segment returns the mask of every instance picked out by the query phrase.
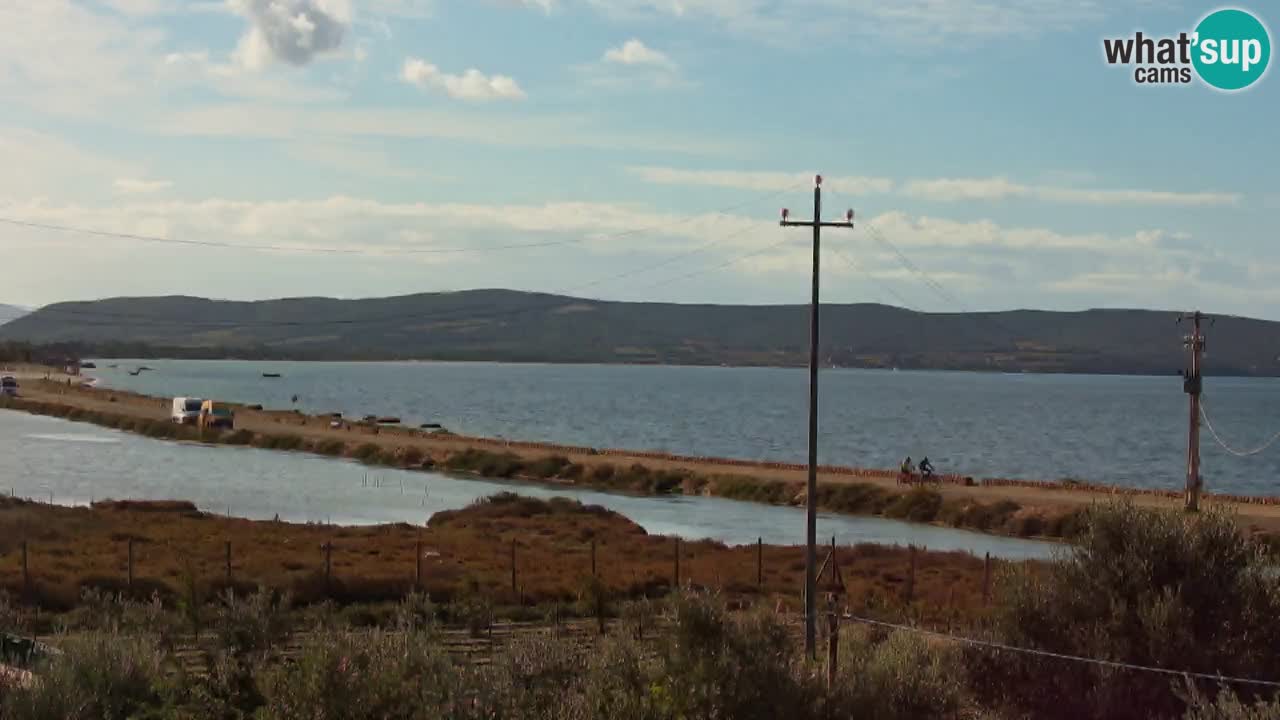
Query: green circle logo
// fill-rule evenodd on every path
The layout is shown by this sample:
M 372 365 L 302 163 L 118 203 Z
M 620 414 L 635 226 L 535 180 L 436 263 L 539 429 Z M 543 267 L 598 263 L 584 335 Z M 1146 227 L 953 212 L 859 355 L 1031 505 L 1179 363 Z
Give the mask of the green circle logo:
M 1192 62 L 1201 79 L 1212 87 L 1225 91 L 1235 91 L 1247 88 L 1262 78 L 1268 68 L 1271 51 L 1270 35 L 1264 24 L 1249 12 L 1236 9 L 1222 9 L 1209 14 L 1196 27 Z

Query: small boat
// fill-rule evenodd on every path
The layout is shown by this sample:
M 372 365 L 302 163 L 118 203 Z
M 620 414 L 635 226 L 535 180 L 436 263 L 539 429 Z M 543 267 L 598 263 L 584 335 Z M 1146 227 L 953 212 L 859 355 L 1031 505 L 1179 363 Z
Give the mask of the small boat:
M 263 372 L 262 375 L 263 378 L 280 378 L 282 374 L 276 373 L 271 373 Z
M 87 361 L 81 363 L 80 366 L 81 369 L 96 369 L 96 364 L 92 362 Z

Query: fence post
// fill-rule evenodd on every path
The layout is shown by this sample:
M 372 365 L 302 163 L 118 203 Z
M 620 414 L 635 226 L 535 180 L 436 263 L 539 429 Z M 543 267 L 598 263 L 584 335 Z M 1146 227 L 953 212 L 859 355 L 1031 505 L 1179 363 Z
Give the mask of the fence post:
M 127 564 L 128 568 L 127 585 L 128 589 L 132 594 L 134 582 L 134 542 L 132 536 L 127 540 L 128 562 Z
M 323 547 L 325 555 L 325 570 L 324 572 L 326 597 L 331 593 L 331 565 L 332 545 L 331 541 L 326 541 Z
M 674 572 L 673 576 L 674 580 L 673 586 L 678 591 L 680 583 L 680 538 L 676 536 L 675 540 L 674 563 Z
M 515 595 L 518 602 L 517 576 L 516 561 L 516 541 L 514 538 L 511 540 L 510 551 L 511 588 L 513 595 Z
M 990 585 L 991 557 L 989 551 L 985 554 L 982 587 L 982 596 L 984 608 L 989 605 L 990 593 Z
M 914 600 L 914 590 L 917 560 L 917 550 L 915 545 L 909 545 L 909 572 L 907 580 L 905 598 L 906 603 L 909 604 Z
M 827 687 L 828 692 L 832 691 L 835 685 L 838 662 L 839 630 L 839 617 L 836 611 L 834 596 L 828 595 L 828 619 L 829 623 L 828 632 L 828 653 L 826 673 Z
M 762 537 L 758 537 L 757 544 L 757 584 L 759 588 L 763 588 L 763 554 Z
M 422 553 L 422 542 L 420 536 L 416 539 L 415 548 L 415 575 L 414 584 L 415 590 L 421 590 L 421 583 L 422 567 L 421 563 Z
M 232 550 L 231 541 L 225 541 L 225 574 L 227 586 L 230 586 L 233 580 L 232 569 Z

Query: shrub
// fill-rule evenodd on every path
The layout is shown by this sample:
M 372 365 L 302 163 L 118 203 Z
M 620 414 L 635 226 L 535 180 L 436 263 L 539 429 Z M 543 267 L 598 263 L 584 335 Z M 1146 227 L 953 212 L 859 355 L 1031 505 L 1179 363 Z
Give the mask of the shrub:
M 267 589 L 261 589 L 246 598 L 240 598 L 233 589 L 228 589 L 223 596 L 214 616 L 213 628 L 220 648 L 233 655 L 264 654 L 276 647 L 286 639 L 290 630 L 287 613 L 289 595 L 277 596 Z
M 241 446 L 248 445 L 254 440 L 254 433 L 244 429 L 240 429 L 224 435 L 221 438 L 221 442 L 231 445 L 237 445 Z
M 351 720 L 371 720 L 388 718 L 481 717 L 472 711 L 471 697 L 486 697 L 493 689 L 468 681 L 473 674 L 456 668 L 448 656 L 437 646 L 424 642 L 416 633 L 392 634 L 375 632 L 367 634 L 319 634 L 306 644 L 296 662 L 274 668 L 262 677 L 264 704 L 257 716 L 266 720 L 290 720 L 308 718 L 343 718 Z
M 1009 643 L 1043 650 L 1195 672 L 1280 679 L 1280 627 L 1270 620 L 1280 614 L 1280 593 L 1265 561 L 1228 515 L 1216 510 L 1187 517 L 1181 512 L 1140 509 L 1128 501 L 1089 508 L 1076 543 L 1044 571 L 1019 570 L 1005 579 L 996 627 L 1000 637 Z M 1172 717 L 1184 711 L 1185 702 L 1174 693 L 1170 678 L 1019 656 L 991 665 L 989 680 L 1037 717 Z
M 400 464 L 411 467 L 420 465 L 424 457 L 423 451 L 416 447 L 410 446 L 401 449 L 399 453 L 399 460 Z
M 591 468 L 589 478 L 592 483 L 603 484 L 610 484 L 614 480 L 616 469 L 611 463 L 602 463 Z
M 513 454 L 507 453 L 500 454 L 476 449 L 467 449 L 450 455 L 445 463 L 446 468 L 456 471 L 473 472 L 488 477 L 511 477 L 519 473 L 523 466 L 521 460 Z
M 730 499 L 775 504 L 787 504 L 794 495 L 792 487 L 781 481 L 769 479 L 761 479 L 738 475 L 716 475 L 711 480 L 712 494 Z M 823 491 L 830 489 L 826 486 L 820 486 L 819 500 Z
M 528 464 L 525 469 L 526 473 L 534 478 L 543 479 L 547 479 L 555 477 L 561 473 L 564 468 L 570 464 L 569 459 L 561 455 L 552 455 L 540 458 Z
M 337 457 L 342 455 L 346 451 L 346 446 L 344 442 L 339 440 L 323 440 L 316 444 L 314 451 L 322 455 Z
M 855 627 L 842 641 L 838 683 L 839 693 L 833 700 L 835 716 L 860 716 L 888 720 L 912 720 L 916 718 L 957 717 L 972 701 L 968 689 L 962 655 L 955 646 L 932 644 L 920 636 L 905 632 L 893 632 L 881 640 L 874 633 Z
M 169 682 L 166 678 L 164 655 L 149 638 L 97 632 L 68 639 L 63 644 L 64 654 L 44 660 L 35 670 L 40 680 L 29 687 L 11 690 L 3 697 L 0 715 L 8 720 L 92 720 L 100 718 L 131 718 L 145 715 L 149 709 L 162 707 Z
M 368 463 L 372 461 L 381 454 L 381 448 L 377 444 L 371 443 L 363 443 L 354 449 L 352 453 L 352 457 L 357 460 Z
M 928 488 L 918 487 L 900 496 L 886 508 L 885 515 L 890 517 L 904 519 L 916 522 L 930 522 L 936 518 L 942 506 L 942 495 L 936 491 Z

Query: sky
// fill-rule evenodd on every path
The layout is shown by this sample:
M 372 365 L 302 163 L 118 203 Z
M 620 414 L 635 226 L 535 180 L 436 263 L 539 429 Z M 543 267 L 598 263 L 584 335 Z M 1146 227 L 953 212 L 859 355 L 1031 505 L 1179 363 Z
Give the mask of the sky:
M 1145 86 L 1103 60 L 1102 38 L 1189 31 L 1215 4 L 1140 0 L 322 0 L 0 0 L 0 302 L 36 306 L 63 300 L 177 294 L 233 299 L 315 296 L 360 297 L 501 287 L 622 300 L 734 303 L 808 302 L 811 232 L 777 225 L 781 207 L 804 220 L 813 213 L 813 175 L 824 175 L 824 219 L 855 210 L 855 228 L 823 231 L 823 300 L 888 303 L 927 311 L 1133 307 L 1204 311 L 1280 319 L 1280 253 L 1274 219 L 1280 211 L 1280 80 L 1273 71 L 1245 92 L 1223 93 L 1201 84 Z M 1268 23 L 1272 5 L 1248 8 Z

